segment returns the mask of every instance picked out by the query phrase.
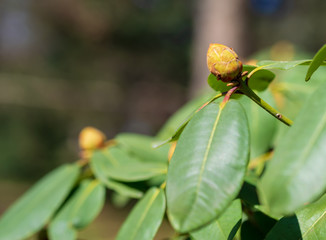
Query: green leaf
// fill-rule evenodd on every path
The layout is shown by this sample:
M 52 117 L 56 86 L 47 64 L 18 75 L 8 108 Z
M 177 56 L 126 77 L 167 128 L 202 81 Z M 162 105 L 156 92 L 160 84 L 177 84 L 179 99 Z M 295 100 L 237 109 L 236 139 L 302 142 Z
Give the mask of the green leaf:
M 99 165 L 100 172 L 108 178 L 111 178 L 115 180 L 129 182 L 140 181 L 149 179 L 155 176 L 158 176 L 167 173 L 167 164 L 158 162 L 142 162 L 137 159 L 132 157 L 117 147 L 111 147 L 101 150 L 95 151 L 92 156 L 91 161 L 94 165 Z
M 152 240 L 154 237 L 163 219 L 165 211 L 165 201 L 164 190 L 156 188 L 151 188 L 144 196 L 135 206 L 122 226 L 115 240 L 139 240 L 137 239 L 146 240 Z
M 262 69 L 258 71 L 254 73 L 253 73 L 248 82 L 250 88 L 254 90 L 261 91 L 262 91 L 266 90 L 269 85 L 273 80 L 275 78 L 275 74 L 274 73 L 270 71 L 265 69 Z M 244 65 L 243 67 L 243 71 L 248 71 L 249 73 L 258 67 L 254 66 L 248 65 Z
M 260 91 L 264 91 L 275 77 L 274 73 L 268 70 L 264 69 L 260 69 L 259 71 L 254 72 L 250 78 L 249 83 L 249 87 L 253 89 L 254 90 Z M 217 79 L 213 74 L 210 74 L 207 80 L 208 83 L 210 87 L 216 91 L 221 92 L 226 92 L 231 89 L 231 86 L 227 86 L 227 83 Z M 258 67 L 255 66 L 247 65 L 243 65 L 243 71 L 248 71 L 249 73 Z
M 165 140 L 169 138 L 176 132 L 179 127 L 188 117 L 192 115 L 194 111 L 198 109 L 201 106 L 212 98 L 212 94 L 211 93 L 209 94 L 205 94 L 198 97 L 190 101 L 180 108 L 177 112 L 172 115 L 160 130 L 157 135 L 156 138 L 161 140 Z
M 231 240 L 233 239 L 241 224 L 242 216 L 241 200 L 234 200 L 232 203 L 219 218 L 211 223 L 207 226 L 200 229 L 189 234 L 196 240 L 217 240 L 215 239 L 224 240 Z
M 155 140 L 155 138 L 143 135 L 137 134 L 125 133 L 121 133 L 116 136 L 116 141 L 130 154 L 136 157 L 140 160 L 146 162 L 156 162 L 167 163 L 168 161 L 168 156 L 169 146 L 163 146 L 157 149 L 152 147 L 152 145 Z
M 78 189 L 60 211 L 51 223 L 49 227 L 49 232 L 48 232 L 50 240 L 61 240 L 63 239 L 68 240 L 72 240 L 76 239 L 78 229 L 82 229 L 92 222 L 99 213 L 103 207 L 105 199 L 105 187 L 96 180 L 84 180 L 81 184 Z
M 315 55 L 308 69 L 305 79 L 305 81 L 309 81 L 309 80 L 314 72 L 318 69 L 320 65 L 322 65 L 324 61 L 326 58 L 326 43 Z
M 111 179 L 107 174 L 104 168 L 102 168 L 102 163 L 100 159 L 100 161 L 94 160 L 94 156 L 93 156 L 90 163 L 91 168 L 94 173 L 95 177 L 101 182 L 108 188 L 111 189 L 124 196 L 132 198 L 141 198 L 143 194 L 142 192 L 136 189 L 130 187 L 122 183 L 120 183 Z
M 130 187 L 127 185 L 113 180 L 108 178 L 102 178 L 104 179 L 99 179 L 107 188 L 111 189 L 120 194 L 126 197 L 128 197 L 138 199 L 142 197 L 143 196 L 143 192 L 137 189 Z
M 51 172 L 44 177 L 30 189 L 19 199 L 5 212 L 0 220 L 0 240 L 14 240 L 25 239 L 41 229 L 47 222 L 53 214 L 59 207 L 66 197 L 72 188 L 79 174 L 80 170 L 79 165 L 64 165 Z
M 282 218 L 272 229 L 267 236 L 266 240 L 282 239 L 287 240 L 294 240 L 301 239 L 305 240 L 318 239 L 324 239 L 326 235 L 326 194 L 321 199 L 314 203 L 307 206 L 303 209 L 297 212 L 296 216 L 286 217 Z
M 325 92 L 326 84 L 322 84 L 313 94 L 308 100 L 296 119 L 293 125 L 288 131 L 286 135 L 280 140 L 275 152 L 274 156 L 268 165 L 266 171 L 258 185 L 260 199 L 272 213 L 279 214 L 290 214 L 299 208 L 314 200 L 324 192 L 326 188 L 326 162 L 325 160 L 326 150 L 325 146 L 326 142 L 326 111 L 325 113 L 326 97 Z
M 226 85 L 228 84 L 227 83 L 220 80 L 217 80 L 216 76 L 212 74 L 209 74 L 207 81 L 210 87 L 214 90 L 220 92 L 226 92 L 231 89 L 231 87 Z
M 266 60 L 262 60 L 264 61 L 260 61 L 256 64 L 259 66 L 259 69 L 275 69 L 284 70 L 288 70 L 297 66 L 302 65 L 308 65 L 313 61 L 311 60 L 304 60 L 286 61 L 278 61 Z
M 195 115 L 186 127 L 179 140 L 169 166 L 167 180 L 167 194 L 168 214 L 170 221 L 175 229 L 181 232 L 188 232 L 204 225 L 220 215 L 236 196 L 241 188 L 247 165 L 249 154 L 249 137 L 247 117 L 241 105 L 235 100 L 230 100 L 220 112 L 219 105 L 213 102 Z

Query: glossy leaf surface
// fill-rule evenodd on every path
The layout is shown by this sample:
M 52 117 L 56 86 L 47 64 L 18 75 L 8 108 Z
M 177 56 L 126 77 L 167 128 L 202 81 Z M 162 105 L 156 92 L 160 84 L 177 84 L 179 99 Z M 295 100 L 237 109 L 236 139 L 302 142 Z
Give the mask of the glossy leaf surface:
M 305 79 L 305 81 L 309 81 L 312 75 L 326 59 L 326 43 L 316 54 L 313 59 L 308 69 Z
M 217 220 L 215 220 L 207 226 L 199 230 L 190 233 L 194 240 L 203 240 L 201 239 L 210 240 L 214 240 L 219 239 L 224 240 L 233 239 L 235 235 L 241 224 L 242 215 L 241 200 L 234 200 L 230 206 L 223 213 Z
M 326 188 L 326 163 L 325 159 L 326 153 L 326 113 L 325 109 L 326 103 L 326 97 L 325 92 L 326 84 L 322 84 L 308 100 L 296 119 L 293 125 L 288 131 L 286 135 L 281 139 L 272 159 L 269 163 L 259 185 L 260 199 L 272 213 L 279 214 L 290 214 L 320 196 Z
M 152 240 L 154 237 L 163 219 L 165 210 L 165 201 L 164 190 L 156 188 L 151 188 L 138 203 L 137 203 L 120 229 L 118 234 L 115 240 L 139 240 L 137 239 L 146 240 Z
M 38 231 L 44 226 L 66 197 L 73 186 L 79 174 L 79 165 L 65 165 L 58 168 L 45 176 L 30 189 L 7 210 L 0 220 L 0 240 L 15 240 L 24 239 Z
M 177 144 L 175 152 L 171 160 L 168 172 L 167 181 L 167 194 L 168 214 L 170 221 L 175 229 L 181 232 L 187 232 L 200 227 L 219 216 L 237 195 L 241 187 L 246 169 L 249 155 L 249 136 L 247 119 L 244 111 L 241 105 L 235 100 L 230 100 L 220 112 L 219 105 L 213 102 L 198 113 L 194 117 L 189 123 L 182 134 Z
M 296 216 L 286 217 L 282 218 L 273 228 L 267 236 L 266 240 L 280 239 L 289 240 L 294 240 L 301 239 L 305 240 L 324 239 L 326 235 L 326 196 L 323 196 L 321 199 L 314 203 L 307 206 L 303 209 L 297 212 Z
M 104 204 L 105 198 L 105 189 L 102 184 L 95 180 L 84 180 L 81 184 L 78 189 L 71 198 L 60 211 L 51 223 L 49 227 L 49 236 L 51 240 L 72 240 L 76 239 L 77 234 L 77 230 L 85 227 L 94 220 L 101 210 Z
M 100 170 L 102 174 L 109 178 L 121 181 L 129 182 L 145 180 L 149 179 L 155 176 L 161 175 L 166 173 L 167 169 L 167 164 L 158 162 L 143 162 L 129 155 L 122 150 L 116 147 L 112 147 L 94 152 L 91 160 L 93 164 L 97 165 Z

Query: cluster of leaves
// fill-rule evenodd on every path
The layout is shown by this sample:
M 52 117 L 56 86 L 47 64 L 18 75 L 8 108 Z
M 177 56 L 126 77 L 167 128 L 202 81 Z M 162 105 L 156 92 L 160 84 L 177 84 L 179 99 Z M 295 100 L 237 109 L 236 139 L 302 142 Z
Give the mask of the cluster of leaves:
M 320 82 L 313 78 L 311 85 L 304 86 L 297 77 L 302 75 L 299 65 L 310 65 L 305 80 L 310 78 L 320 65 L 324 65 L 326 57 L 326 44 L 315 56 L 313 60 L 307 60 L 287 62 L 259 62 L 257 66 L 244 66 L 244 70 L 249 72 L 249 88 L 258 92 L 265 100 L 273 105 L 278 101 L 280 109 L 286 111 L 293 101 L 296 105 L 294 110 L 289 112 L 295 123 L 290 127 L 284 125 L 269 115 L 257 104 L 241 94 L 233 94 L 230 100 L 221 102 L 221 97 L 230 87 L 210 75 L 207 82 L 217 92 L 213 97 L 203 96 L 188 103 L 173 116 L 155 137 L 151 137 L 125 133 L 116 136 L 114 143 L 93 151 L 86 165 L 78 163 L 62 166 L 47 175 L 19 199 L 0 219 L 0 240 L 23 239 L 43 229 L 47 230 L 48 237 L 52 240 L 61 239 L 76 239 L 78 230 L 90 224 L 101 210 L 105 200 L 105 188 L 111 189 L 125 202 L 131 198 L 140 198 L 116 236 L 117 240 L 140 239 L 153 239 L 166 214 L 176 234 L 172 239 L 320 239 L 326 236 L 326 175 L 325 146 L 326 136 L 326 81 Z M 294 68 L 293 76 L 287 75 L 273 81 L 276 75 L 269 70 L 280 69 L 286 70 Z M 151 147 L 154 141 L 160 145 L 156 150 Z

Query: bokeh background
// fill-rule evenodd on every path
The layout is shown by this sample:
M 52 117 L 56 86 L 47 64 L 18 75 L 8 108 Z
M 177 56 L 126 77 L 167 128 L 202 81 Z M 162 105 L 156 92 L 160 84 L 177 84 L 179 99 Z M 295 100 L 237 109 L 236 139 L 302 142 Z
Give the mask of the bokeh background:
M 62 163 L 73 162 L 79 158 L 78 135 L 82 128 L 90 125 L 99 128 L 111 139 L 119 132 L 133 132 L 151 135 L 155 134 L 169 116 L 188 100 L 204 91 L 207 87 L 206 51 L 210 42 L 223 43 L 233 48 L 243 60 L 250 60 L 254 55 L 276 60 L 284 58 L 290 60 L 299 52 L 309 56 L 318 50 L 326 41 L 324 26 L 326 22 L 326 0 L 320 0 L 200 0 L 42 0 L 1 0 L 0 5 L 0 207 L 0 214 L 31 184 L 46 173 Z M 116 232 L 129 209 L 118 210 L 107 206 L 105 216 L 101 215 L 96 225 L 103 233 L 92 226 L 84 239 L 110 239 Z M 109 222 L 112 227 L 111 233 L 106 229 Z

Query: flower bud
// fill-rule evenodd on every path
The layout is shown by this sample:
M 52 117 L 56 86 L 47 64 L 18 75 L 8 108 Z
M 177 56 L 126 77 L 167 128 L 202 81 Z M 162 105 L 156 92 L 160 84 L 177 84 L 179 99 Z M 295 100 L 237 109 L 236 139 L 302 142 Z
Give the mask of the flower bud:
M 224 82 L 229 82 L 234 79 L 241 73 L 242 69 L 242 63 L 239 59 L 237 54 L 230 48 L 224 45 L 220 44 L 210 44 L 207 54 L 207 64 L 208 68 L 212 74 L 216 76 L 218 80 L 222 80 Z
M 86 150 L 92 150 L 103 147 L 105 144 L 106 137 L 105 136 L 102 132 L 95 128 L 91 127 L 87 127 L 83 128 L 79 135 L 79 145 L 81 149 Z

